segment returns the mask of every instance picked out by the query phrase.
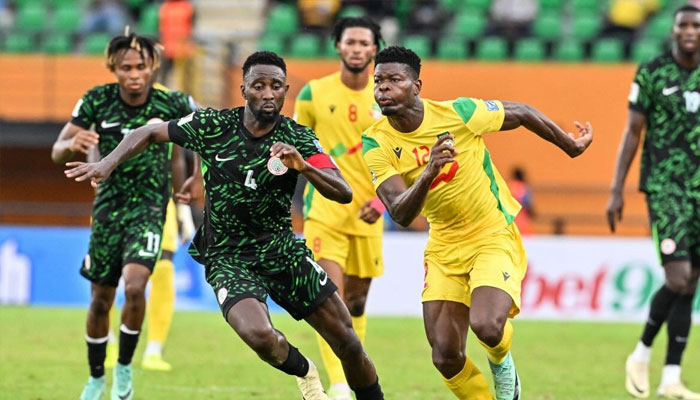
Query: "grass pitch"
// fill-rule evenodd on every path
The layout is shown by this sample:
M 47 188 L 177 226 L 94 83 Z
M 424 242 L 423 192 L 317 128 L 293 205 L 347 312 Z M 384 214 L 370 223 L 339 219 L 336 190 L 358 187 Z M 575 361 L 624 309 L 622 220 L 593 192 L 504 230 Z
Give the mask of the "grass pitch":
M 177 312 L 164 355 L 175 367 L 170 373 L 144 371 L 139 369 L 145 336 L 141 338 L 135 357 L 135 399 L 245 399 L 283 400 L 300 398 L 294 379 L 264 364 L 233 332 L 218 313 Z M 624 361 L 641 332 L 641 324 L 549 322 L 515 320 L 514 356 L 523 384 L 525 400 L 572 399 L 629 399 L 624 390 Z M 84 336 L 85 309 L 0 307 L 0 400 L 76 399 L 89 374 Z M 449 400 L 454 399 L 431 363 L 430 351 L 420 318 L 387 318 L 371 317 L 368 323 L 367 350 L 374 361 L 387 399 L 408 400 Z M 273 323 L 305 354 L 321 364 L 314 333 L 304 322 L 298 323 L 286 315 L 274 314 Z M 683 375 L 691 389 L 700 390 L 700 326 L 694 325 L 683 361 Z M 655 344 L 651 372 L 652 389 L 658 385 L 666 344 L 665 332 L 661 332 Z M 484 351 L 471 335 L 468 341 L 468 353 L 490 380 Z M 108 371 L 108 390 L 112 371 Z

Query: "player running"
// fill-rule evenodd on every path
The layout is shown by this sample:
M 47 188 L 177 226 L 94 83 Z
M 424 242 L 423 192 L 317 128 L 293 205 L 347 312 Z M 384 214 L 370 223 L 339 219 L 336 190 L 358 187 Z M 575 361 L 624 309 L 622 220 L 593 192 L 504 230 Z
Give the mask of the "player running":
M 382 116 L 373 96 L 373 86 L 370 81 L 370 66 L 382 39 L 379 26 L 367 17 L 340 19 L 335 26 L 332 36 L 341 59 L 340 71 L 319 79 L 313 80 L 303 87 L 295 103 L 295 120 L 313 129 L 321 143 L 343 172 L 353 191 L 353 203 L 341 205 L 317 194 L 313 185 L 307 184 L 304 196 L 304 234 L 307 246 L 312 249 L 315 258 L 332 279 L 351 314 L 353 327 L 363 344 L 367 325 L 365 305 L 372 278 L 383 275 L 382 239 L 384 206 L 376 196 L 367 167 L 361 155 L 361 133 Z M 333 400 L 352 400 L 351 394 L 340 362 L 326 342 L 317 335 L 323 361 L 329 376 L 330 384 L 328 395 Z
M 520 399 L 521 386 L 510 351 L 513 329 L 508 319 L 519 313 L 521 285 L 527 266 L 525 251 L 519 232 L 513 221 L 520 208 L 493 164 L 482 138 L 484 133 L 513 129 L 523 126 L 575 157 L 584 152 L 593 139 L 593 128 L 575 123 L 580 133 L 578 138 L 568 134 L 540 112 L 525 104 L 464 98 L 440 102 L 420 98 L 420 58 L 411 50 L 401 47 L 390 47 L 379 52 L 375 61 L 374 84 L 375 98 L 385 116 L 363 134 L 363 152 L 379 196 L 396 222 L 407 227 L 421 211 L 430 223 L 430 232 L 424 260 L 425 280 L 422 296 L 424 322 L 434 364 L 442 375 L 448 388 L 460 399 L 492 399 L 486 380 L 465 353 L 467 331 L 470 326 L 487 351 L 498 400 Z
M 262 359 L 283 372 L 294 375 L 305 400 L 327 400 L 315 365 L 298 351 L 271 323 L 266 303 L 268 294 L 297 320 L 304 319 L 321 334 L 341 360 L 349 384 L 358 400 L 373 400 L 384 398 L 374 367 L 353 329 L 348 311 L 325 272 L 313 259 L 313 253 L 292 232 L 290 211 L 291 201 L 298 175 L 303 174 L 322 195 L 341 203 L 350 203 L 353 193 L 331 160 L 323 151 L 312 131 L 279 114 L 288 89 L 285 62 L 273 52 L 257 52 L 248 57 L 243 66 L 242 94 L 246 101 L 245 107 L 228 110 L 201 110 L 181 119 L 142 128 L 128 136 L 115 151 L 96 164 L 70 163 L 66 175 L 79 181 L 92 179 L 93 184 L 104 182 L 118 165 L 154 143 L 173 142 L 196 152 L 201 156 L 206 190 L 205 222 L 196 235 L 190 253 L 205 266 L 206 279 L 213 289 L 225 319 L 243 340 Z
M 158 144 L 116 169 L 112 177 L 97 189 L 93 209 L 89 250 L 82 264 L 81 274 L 92 283 L 92 295 L 86 323 L 86 337 L 90 377 L 81 395 L 82 400 L 99 399 L 106 392 L 104 364 L 109 327 L 109 313 L 120 277 L 124 277 L 125 301 L 121 317 L 118 361 L 113 373 L 112 399 L 130 400 L 134 393 L 131 361 L 138 341 L 145 310 L 145 288 L 160 252 L 160 245 L 167 204 L 171 194 L 171 145 Z M 183 93 L 166 91 L 151 86 L 151 78 L 159 66 L 159 53 L 154 40 L 127 31 L 125 35 L 112 38 L 106 50 L 107 66 L 115 75 L 118 82 L 93 88 L 79 100 L 72 114 L 72 120 L 65 125 L 52 149 L 52 160 L 57 163 L 62 163 L 72 158 L 77 151 L 86 154 L 97 146 L 100 154 L 108 154 L 135 129 L 150 123 L 178 118 L 192 112 L 195 106 L 191 97 Z

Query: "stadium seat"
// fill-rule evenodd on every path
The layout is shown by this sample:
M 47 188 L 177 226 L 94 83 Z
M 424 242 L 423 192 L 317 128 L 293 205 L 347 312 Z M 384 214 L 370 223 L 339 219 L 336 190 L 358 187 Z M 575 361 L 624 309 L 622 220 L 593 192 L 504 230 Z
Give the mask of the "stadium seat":
M 32 3 L 22 8 L 17 12 L 15 25 L 15 29 L 20 32 L 29 33 L 33 33 L 42 31 L 45 29 L 47 20 L 47 12 L 44 7 L 36 3 Z
M 601 21 L 599 15 L 595 14 L 583 14 L 579 15 L 575 15 L 573 19 L 571 36 L 578 40 L 589 40 L 595 36 L 600 31 Z
M 547 40 L 552 40 L 560 38 L 562 33 L 562 21 L 560 13 L 549 11 L 542 11 L 533 24 L 533 32 L 536 37 Z
M 671 35 L 671 31 L 673 27 L 674 21 L 673 17 L 667 14 L 661 14 L 654 17 L 648 24 L 644 32 L 644 37 L 662 40 L 667 38 Z
M 325 40 L 324 54 L 323 55 L 328 58 L 333 58 L 337 57 L 337 52 L 334 40 L 332 39 L 327 39 L 329 40 Z
M 491 5 L 491 0 L 463 0 L 463 8 L 471 10 L 477 10 L 483 13 L 487 12 Z
M 131 9 L 137 9 L 141 8 L 145 6 L 147 2 L 147 0 L 125 0 L 124 2 L 127 7 Z
M 460 38 L 442 38 L 439 43 L 437 49 L 437 58 L 444 60 L 462 60 L 467 58 L 467 50 L 464 41 Z
M 278 54 L 284 54 L 284 46 L 282 41 L 280 37 L 268 35 L 261 38 L 258 43 L 258 50 L 263 50 L 270 51 L 274 52 Z
M 534 39 L 524 39 L 517 42 L 515 46 L 514 57 L 517 61 L 534 62 L 538 61 L 542 61 L 545 57 L 545 49 L 543 45 L 540 40 Z
M 79 30 L 81 19 L 81 14 L 79 8 L 72 6 L 62 6 L 56 10 L 54 14 L 53 27 L 54 31 L 64 33 L 73 33 Z
M 608 38 L 609 39 L 601 39 L 593 45 L 591 57 L 592 61 L 604 63 L 622 62 L 624 50 L 621 40 Z
M 320 44 L 319 39 L 317 36 L 310 34 L 301 34 L 293 38 L 291 43 L 290 52 L 289 52 L 292 57 L 301 58 L 314 58 L 318 56 L 320 52 Z
M 451 12 L 454 12 L 458 10 L 462 4 L 462 0 L 439 0 L 439 2 L 444 9 Z
M 550 11 L 554 11 L 558 12 L 562 10 L 563 0 L 539 0 L 539 6 L 541 11 L 543 12 Z
M 637 41 L 633 43 L 631 51 L 631 61 L 638 63 L 647 61 L 660 54 L 661 50 L 661 46 L 659 41 L 652 39 L 643 39 Z
M 19 33 L 11 33 L 6 37 L 5 42 L 4 50 L 9 53 L 28 53 L 34 51 L 34 43 L 30 36 L 25 34 Z
M 558 44 L 554 52 L 554 57 L 557 61 L 568 62 L 579 62 L 583 59 L 584 55 L 584 49 L 580 42 L 568 40 L 570 41 L 563 41 Z
M 458 36 L 464 38 L 475 38 L 481 36 L 484 30 L 486 23 L 486 18 L 483 16 L 476 13 L 463 12 L 458 14 L 453 23 L 451 31 L 451 36 Z
M 42 52 L 50 54 L 63 54 L 72 52 L 71 40 L 68 35 L 62 34 L 53 34 L 46 37 L 42 43 L 41 48 Z
M 412 50 L 420 57 L 424 59 L 431 57 L 431 45 L 430 40 L 427 36 L 417 35 L 412 35 L 404 38 L 402 42 L 403 46 Z
M 571 6 L 571 10 L 574 15 L 581 13 L 597 13 L 599 10 L 600 4 L 608 2 L 601 2 L 598 0 L 573 0 Z
M 342 8 L 340 12 L 338 14 L 338 18 L 353 17 L 360 17 L 366 15 L 365 9 L 361 7 L 355 6 L 347 6 Z
M 66 7 L 71 7 L 77 9 L 81 7 L 82 3 L 80 0 L 48 0 L 53 6 L 55 9 Z
M 482 61 L 500 61 L 505 59 L 507 55 L 507 45 L 504 39 L 496 37 L 488 37 L 477 43 L 476 58 Z
M 143 9 L 140 16 L 139 23 L 139 29 L 138 33 L 143 35 L 152 36 L 158 36 L 159 18 L 159 8 L 157 4 L 152 4 Z
M 299 24 L 297 12 L 295 7 L 288 4 L 279 4 L 270 10 L 266 25 L 266 33 L 285 36 L 297 31 Z
M 111 39 L 110 35 L 106 34 L 94 34 L 87 36 L 84 40 L 84 52 L 88 54 L 92 54 L 96 55 L 99 54 L 103 54 L 108 44 Z

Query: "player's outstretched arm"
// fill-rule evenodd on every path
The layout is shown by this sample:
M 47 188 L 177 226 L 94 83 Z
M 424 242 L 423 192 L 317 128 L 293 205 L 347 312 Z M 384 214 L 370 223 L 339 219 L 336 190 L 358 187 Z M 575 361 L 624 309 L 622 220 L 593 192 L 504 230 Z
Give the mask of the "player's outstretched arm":
M 106 179 L 117 166 L 127 159 L 143 151 L 150 143 L 158 143 L 170 141 L 168 130 L 168 122 L 146 125 L 135 130 L 125 137 L 114 150 L 100 161 L 96 163 L 69 162 L 65 165 L 71 169 L 64 171 L 68 178 L 72 178 L 79 182 L 90 179 L 93 186 L 95 186 Z
M 573 133 L 568 133 L 564 131 L 550 119 L 540 112 L 529 105 L 513 102 L 503 102 L 505 114 L 505 118 L 501 130 L 510 130 L 522 126 L 535 133 L 544 139 L 554 144 L 560 148 L 573 158 L 583 153 L 591 143 L 593 139 L 593 129 L 590 123 L 587 122 L 585 127 L 578 122 L 573 122 L 579 131 L 580 136 L 576 138 Z
M 429 161 L 425 169 L 411 187 L 407 188 L 405 183 L 399 175 L 395 175 L 382 182 L 377 189 L 377 194 L 388 210 L 393 220 L 404 227 L 409 226 L 421 211 L 431 185 L 445 164 L 455 161 L 454 157 L 457 153 L 452 144 L 454 139 L 453 135 L 447 135 L 440 138 L 431 149 Z
M 68 121 L 61 131 L 56 141 L 52 147 L 51 157 L 54 163 L 61 164 L 72 159 L 76 152 L 79 152 L 87 155 L 99 142 L 99 135 L 93 131 L 86 130 Z
M 611 193 L 606 210 L 606 214 L 611 232 L 615 233 L 616 222 L 621 221 L 624 203 L 623 196 L 624 183 L 631 164 L 639 146 L 642 130 L 646 123 L 646 117 L 643 113 L 630 109 L 626 126 L 618 152 L 615 172 L 611 188 Z
M 286 143 L 276 142 L 270 149 L 270 156 L 279 158 L 286 167 L 297 170 L 307 178 L 307 179 L 324 197 L 342 204 L 346 204 L 352 202 L 352 190 L 349 185 L 342 176 L 339 170 L 332 168 L 318 168 L 308 161 L 304 159 L 295 147 Z

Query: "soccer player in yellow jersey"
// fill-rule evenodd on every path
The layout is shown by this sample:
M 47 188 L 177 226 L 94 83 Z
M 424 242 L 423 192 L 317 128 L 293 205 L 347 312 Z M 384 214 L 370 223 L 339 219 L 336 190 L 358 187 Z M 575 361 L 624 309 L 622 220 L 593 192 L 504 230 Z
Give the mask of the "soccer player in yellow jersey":
M 331 277 L 350 312 L 354 329 L 363 343 L 366 331 L 365 305 L 372 278 L 383 275 L 382 240 L 384 206 L 376 196 L 367 167 L 362 157 L 361 133 L 381 117 L 381 113 L 374 100 L 373 87 L 370 81 L 370 66 L 382 39 L 379 26 L 369 18 L 364 17 L 339 19 L 332 34 L 341 62 L 340 71 L 319 79 L 312 80 L 302 89 L 295 103 L 296 122 L 310 127 L 315 131 L 323 148 L 328 150 L 352 188 L 354 196 L 351 204 L 339 204 L 319 195 L 311 184 L 307 184 L 304 196 L 304 236 L 317 261 Z M 341 363 L 321 336 L 317 335 L 323 361 L 329 376 L 330 386 L 328 393 L 331 400 L 352 400 L 351 392 L 344 375 Z
M 494 378 L 496 398 L 502 400 L 520 399 L 520 384 L 510 351 L 513 328 L 508 320 L 519 313 L 521 284 L 527 263 L 521 237 L 513 221 L 520 208 L 493 164 L 482 138 L 483 133 L 514 129 L 523 126 L 562 149 L 571 157 L 579 156 L 592 143 L 593 128 L 575 123 L 580 133 L 578 138 L 564 131 L 548 118 L 531 107 L 517 103 L 462 98 L 440 102 L 420 98 L 420 59 L 413 51 L 400 47 L 390 47 L 377 54 L 374 73 L 375 97 L 385 117 L 366 130 L 363 136 L 363 153 L 379 196 L 396 222 L 406 226 L 422 211 L 430 223 L 430 234 L 424 257 L 425 281 L 422 296 L 424 322 L 434 364 L 442 375 L 448 388 L 460 399 L 493 399 L 484 377 L 465 354 L 467 332 L 470 327 L 486 350 Z

